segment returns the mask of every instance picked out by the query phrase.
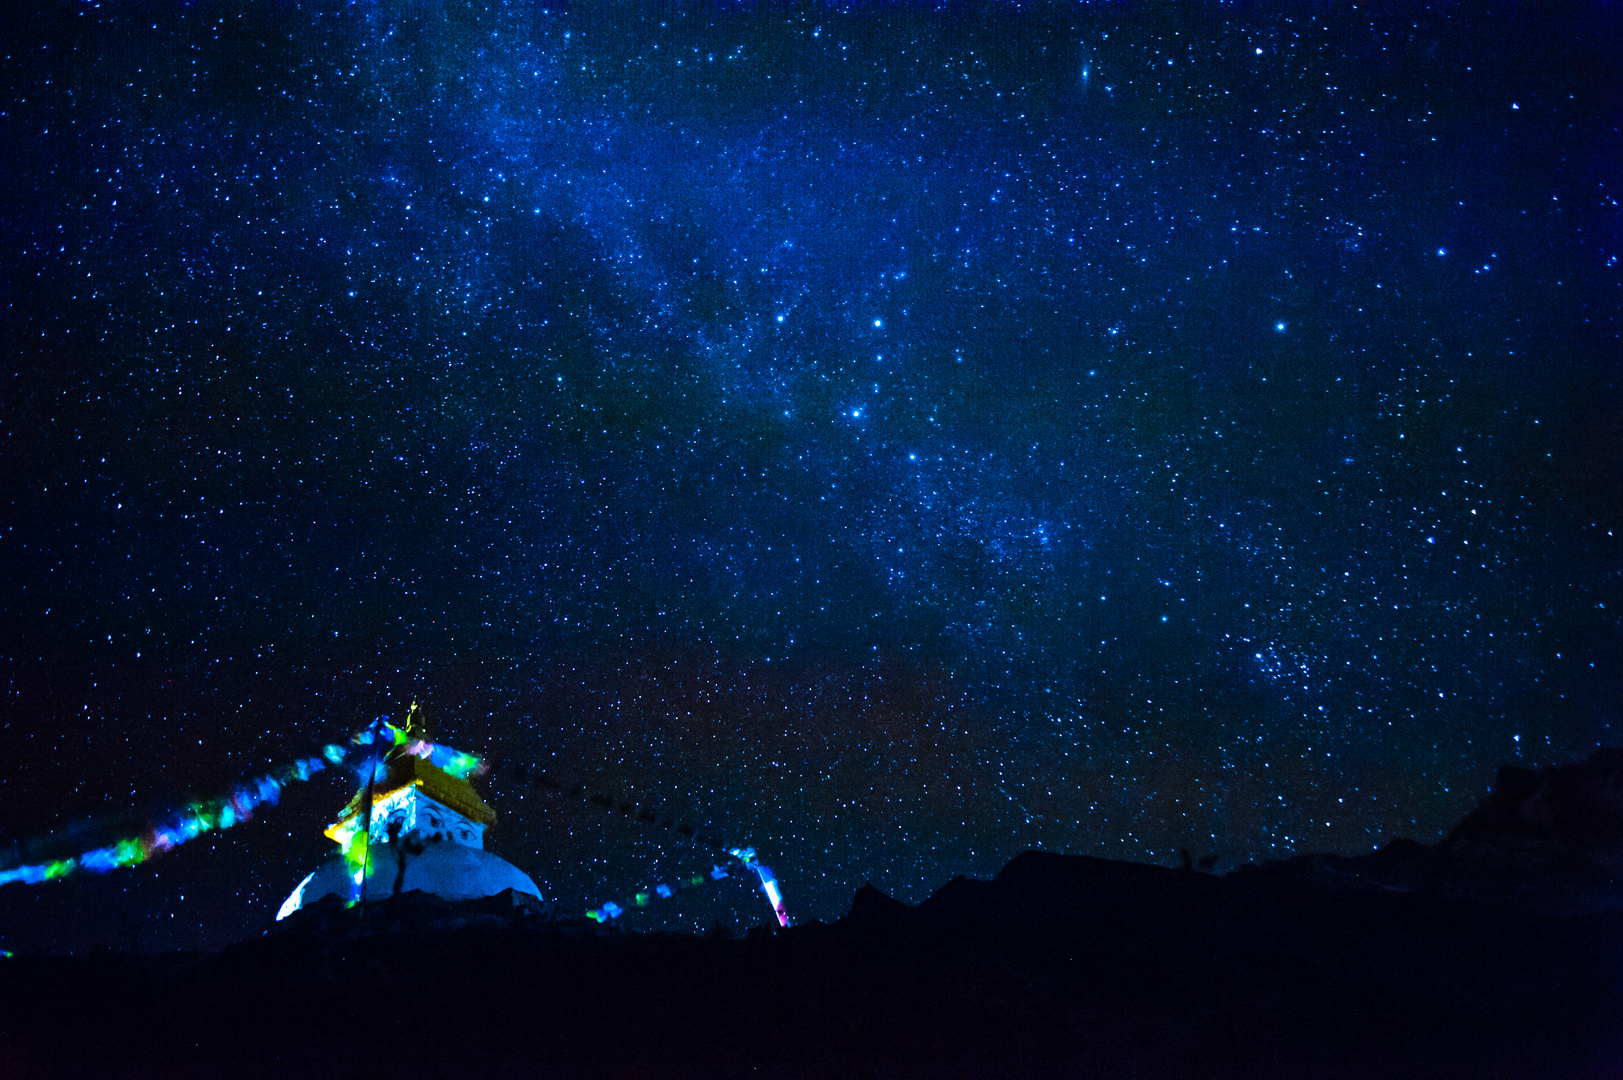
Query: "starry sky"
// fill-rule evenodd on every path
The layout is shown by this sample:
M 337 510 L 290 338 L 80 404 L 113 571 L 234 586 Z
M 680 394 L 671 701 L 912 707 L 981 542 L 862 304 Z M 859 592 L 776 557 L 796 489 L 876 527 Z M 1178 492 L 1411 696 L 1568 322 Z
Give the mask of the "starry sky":
M 1489 788 L 1499 764 L 1566 762 L 1619 739 L 1623 470 L 1620 16 L 1615 5 L 844 5 L 114 2 L 34 5 L 0 30 L 0 289 L 0 686 L 0 863 L 86 843 L 301 756 L 419 698 L 443 741 L 490 761 L 481 788 L 502 816 L 491 844 L 569 909 L 584 909 L 710 861 L 669 832 L 550 795 L 541 777 L 606 793 L 761 852 L 798 919 L 837 918 L 864 880 L 916 902 L 957 874 L 988 875 L 1029 847 L 1176 865 L 1181 847 L 1232 866 L 1309 851 L 1364 852 L 1402 835 L 1432 843 Z M 239 825 L 131 870 L 0 889 L 0 948 L 215 948 L 254 932 L 332 845 L 320 833 L 352 788 L 329 771 Z M 749 884 L 720 884 L 626 917 L 632 929 L 747 928 L 771 917 Z

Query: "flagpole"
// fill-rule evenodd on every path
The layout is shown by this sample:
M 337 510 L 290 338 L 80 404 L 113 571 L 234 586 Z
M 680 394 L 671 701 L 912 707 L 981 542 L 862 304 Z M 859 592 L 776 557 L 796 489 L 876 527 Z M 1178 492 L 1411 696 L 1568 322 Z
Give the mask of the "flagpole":
M 377 739 L 380 726 L 387 722 L 387 714 L 381 714 L 373 721 L 371 742 L 372 752 L 368 758 L 368 771 L 365 792 L 365 804 L 363 822 L 363 832 L 365 847 L 362 870 L 360 897 L 364 919 L 367 903 L 367 882 L 370 875 L 371 855 L 370 830 L 371 826 L 376 772 L 379 761 L 377 754 Z

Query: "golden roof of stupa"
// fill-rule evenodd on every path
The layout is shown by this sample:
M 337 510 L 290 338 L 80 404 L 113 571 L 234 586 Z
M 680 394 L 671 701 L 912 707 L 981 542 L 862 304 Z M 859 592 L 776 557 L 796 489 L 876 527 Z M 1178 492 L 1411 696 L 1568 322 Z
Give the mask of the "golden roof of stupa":
M 453 775 L 407 751 L 412 742 L 428 740 L 426 719 L 420 706 L 414 703 L 408 712 L 405 726 L 385 761 L 384 774 L 373 783 L 370 797 L 373 804 L 407 787 L 415 787 L 428 797 L 471 820 L 489 827 L 496 822 L 496 813 L 478 794 L 468 780 Z M 324 831 L 333 840 L 349 820 L 365 812 L 368 795 L 367 785 L 363 783 L 332 825 Z
M 374 803 L 408 786 L 415 786 L 424 794 L 475 822 L 489 826 L 494 824 L 496 817 L 495 810 L 485 803 L 466 779 L 455 777 L 427 761 L 398 749 L 386 762 L 385 775 L 373 784 L 372 799 Z M 367 792 L 364 783 L 339 815 L 337 825 L 364 811 Z

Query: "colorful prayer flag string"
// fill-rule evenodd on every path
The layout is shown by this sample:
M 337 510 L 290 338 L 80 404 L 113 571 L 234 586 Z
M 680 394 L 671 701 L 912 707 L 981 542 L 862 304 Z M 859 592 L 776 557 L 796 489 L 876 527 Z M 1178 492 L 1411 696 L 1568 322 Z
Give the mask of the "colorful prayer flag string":
M 224 798 L 195 801 L 155 822 L 139 834 L 71 857 L 0 869 L 0 885 L 16 882 L 32 884 L 61 878 L 81 870 L 100 873 L 145 862 L 206 832 L 229 828 L 249 819 L 257 806 L 276 803 L 283 788 L 292 782 L 307 780 L 327 767 L 340 765 L 351 756 L 352 748 L 370 745 L 386 736 L 376 735 L 377 722 L 352 736 L 348 745 L 328 744 L 320 757 L 305 758 L 234 787 Z M 405 735 L 405 731 L 380 719 L 396 745 L 404 745 L 408 754 L 427 760 L 459 778 L 480 772 L 485 766 L 478 757 Z M 385 755 L 371 756 L 374 772 L 382 768 Z
M 714 865 L 709 872 L 694 872 L 675 879 L 671 884 L 661 883 L 635 893 L 627 899 L 627 903 L 636 907 L 646 906 L 656 899 L 667 899 L 684 892 L 688 892 L 704 886 L 712 881 L 725 879 L 731 876 L 725 867 Z M 601 923 L 606 922 L 624 913 L 626 907 L 611 901 L 586 912 L 587 917 Z
M 291 782 L 306 780 L 326 767 L 321 758 L 307 758 L 238 786 L 219 799 L 196 801 L 154 823 L 138 835 L 72 857 L 0 870 L 0 886 L 14 882 L 34 883 L 61 878 L 80 870 L 103 874 L 120 867 L 136 865 L 210 831 L 228 828 L 250 818 L 257 805 L 277 803 L 281 790 Z M 328 761 L 342 760 L 342 748 L 328 746 L 325 752 Z
M 660 814 L 651 807 L 603 793 L 589 794 L 582 785 L 567 786 L 544 773 L 536 776 L 531 783 L 531 789 L 594 806 L 607 812 L 618 811 L 620 815 L 644 824 L 672 830 L 679 836 L 707 848 L 730 855 L 756 874 L 781 926 L 789 926 L 789 917 L 776 879 L 771 869 L 758 861 L 753 848 L 731 848 L 722 842 L 697 832 L 690 824 L 677 822 Z M 611 902 L 588 912 L 588 917 L 604 922 L 621 914 L 626 909 Z M 632 900 L 640 907 L 650 894 L 644 892 L 635 895 L 645 897 L 643 901 Z M 655 895 L 666 898 L 675 892 L 659 893 L 657 885 Z
M 731 849 L 729 853 L 758 875 L 763 891 L 767 897 L 781 926 L 787 928 L 789 924 L 789 917 L 772 870 L 756 860 L 756 854 L 753 848 Z
M 669 899 L 680 893 L 701 887 L 710 881 L 726 879 L 732 875 L 722 865 L 714 865 L 708 875 L 695 873 L 676 879 L 674 884 L 661 883 L 634 893 L 627 902 L 636 907 L 646 906 L 655 899 Z M 772 871 L 757 860 L 754 848 L 733 848 L 727 854 L 757 874 L 781 927 L 789 927 L 789 917 Z M 627 908 L 614 902 L 609 902 L 586 912 L 586 916 L 602 924 L 621 915 Z
M 717 853 L 731 853 L 728 845 L 696 830 L 692 825 L 669 818 L 648 805 L 601 792 L 589 794 L 586 788 L 581 784 L 567 785 L 543 773 L 534 776 L 530 781 L 530 791 L 592 807 L 607 813 L 615 813 L 641 824 L 672 831 L 681 838 Z M 519 775 L 525 775 L 521 765 Z

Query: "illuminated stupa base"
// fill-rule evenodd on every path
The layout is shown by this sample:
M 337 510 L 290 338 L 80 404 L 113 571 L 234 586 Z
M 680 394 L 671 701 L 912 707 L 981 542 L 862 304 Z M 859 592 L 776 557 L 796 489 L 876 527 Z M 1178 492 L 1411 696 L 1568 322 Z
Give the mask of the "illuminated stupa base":
M 451 842 L 432 842 L 422 845 L 374 844 L 371 851 L 371 871 L 366 880 L 365 896 L 369 900 L 381 900 L 400 892 L 420 891 L 450 902 L 496 896 L 509 889 L 543 899 L 533 879 L 509 862 L 487 851 Z M 348 900 L 353 894 L 354 882 L 344 857 L 338 855 L 326 861 L 294 890 L 284 903 L 276 918 L 282 919 L 330 894 Z M 404 854 L 404 874 L 399 857 Z

